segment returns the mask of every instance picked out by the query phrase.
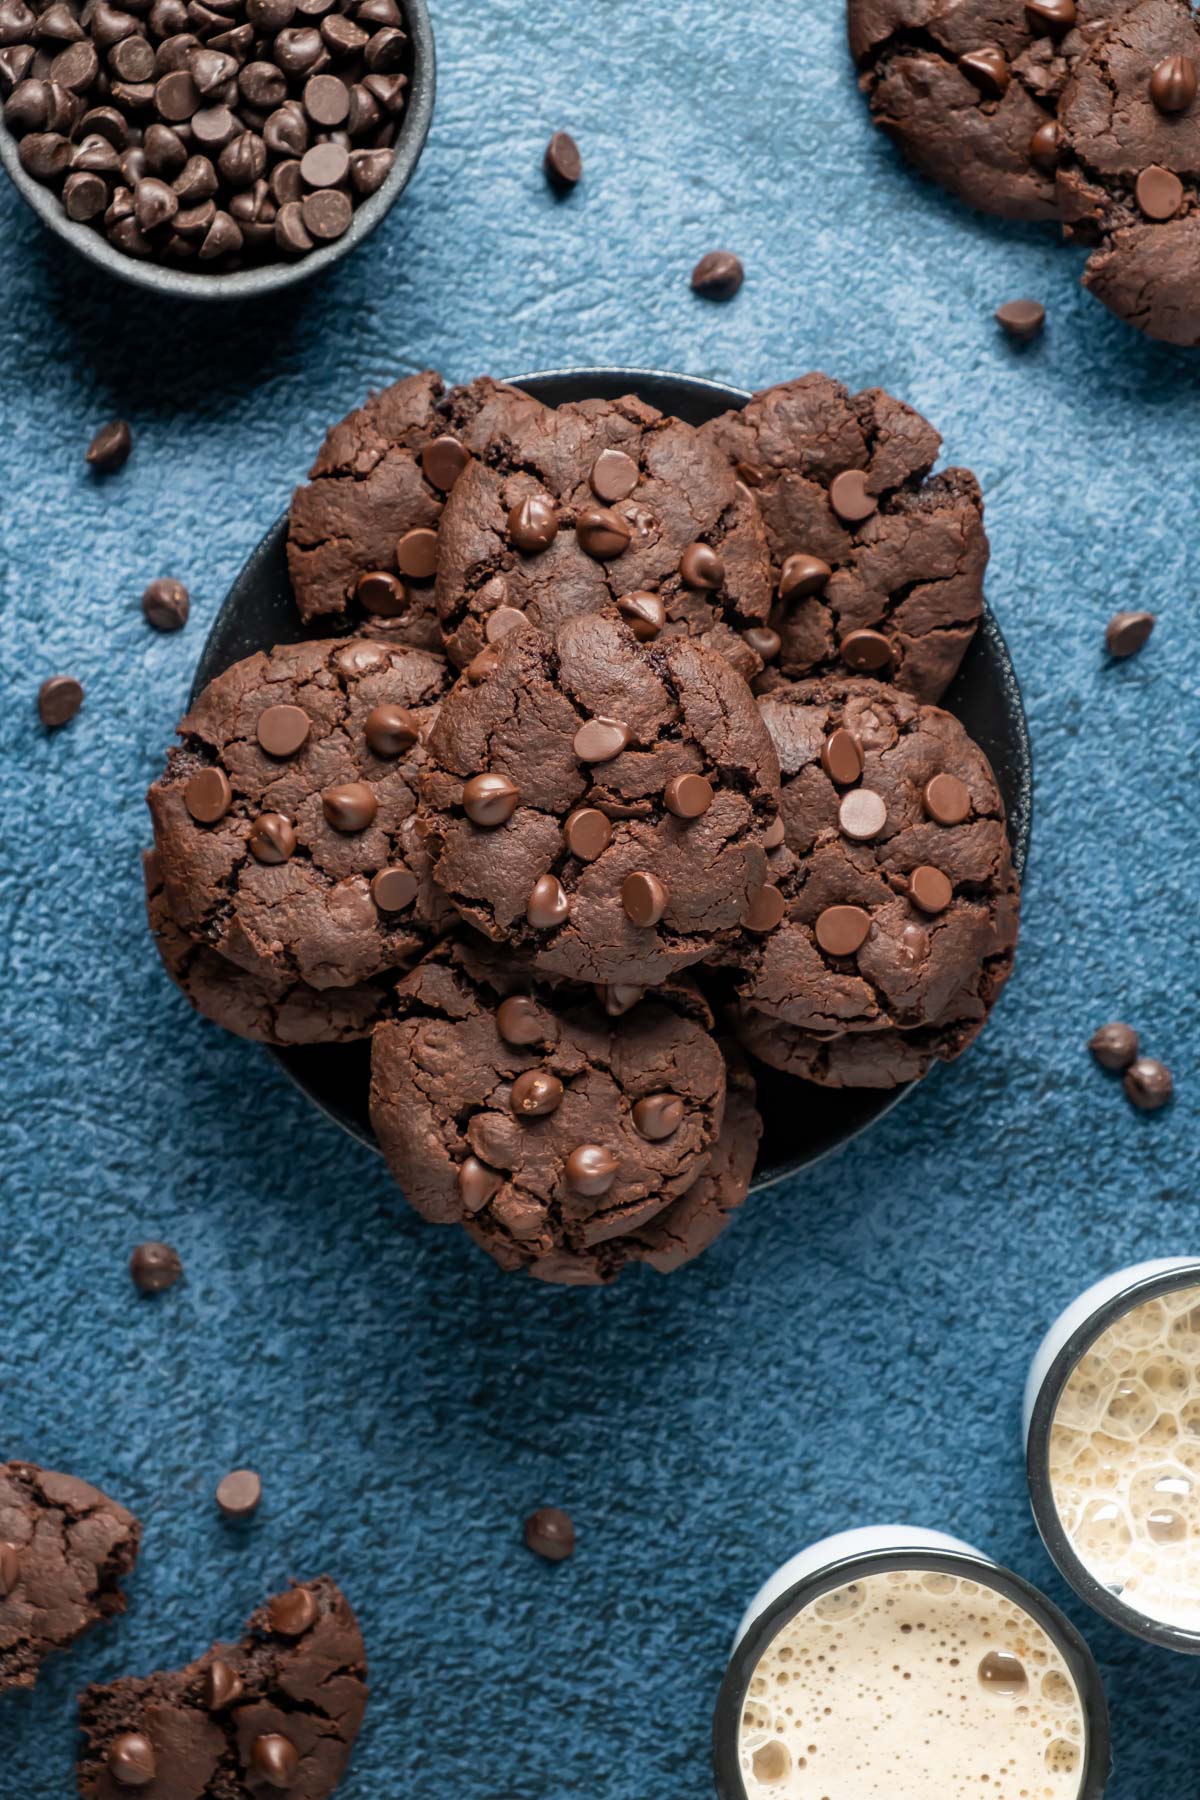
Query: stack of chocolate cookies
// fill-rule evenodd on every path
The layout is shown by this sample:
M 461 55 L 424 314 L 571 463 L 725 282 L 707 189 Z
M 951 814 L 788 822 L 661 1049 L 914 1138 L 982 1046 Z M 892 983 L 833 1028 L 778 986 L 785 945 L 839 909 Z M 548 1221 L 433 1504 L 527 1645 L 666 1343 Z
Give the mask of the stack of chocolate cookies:
M 820 1086 L 893 1087 L 962 1052 L 984 1023 L 1012 965 L 1019 898 L 999 792 L 985 756 L 938 702 L 981 618 L 987 549 L 978 484 L 964 469 L 932 474 L 941 440 L 921 415 L 879 390 L 855 395 L 820 374 L 778 386 L 698 430 L 631 398 L 555 408 L 486 378 L 452 391 L 426 373 L 397 383 L 333 427 L 291 509 L 288 566 L 309 641 L 250 657 L 214 680 L 183 719 L 164 774 L 149 793 L 156 847 L 145 858 L 150 919 L 165 965 L 199 1011 L 241 1035 L 280 1045 L 371 1039 L 373 1124 L 395 1176 L 422 1217 L 460 1226 L 502 1266 L 553 1282 L 602 1283 L 633 1261 L 670 1271 L 710 1244 L 746 1196 L 759 1140 L 753 1059 Z
M 1066 238 L 1090 249 L 1084 283 L 1118 316 L 1155 338 L 1190 347 L 1200 343 L 1200 217 L 1198 213 L 1200 28 L 1186 0 L 849 0 L 850 42 L 874 118 L 921 171 L 972 205 L 1008 218 L 1061 221 Z

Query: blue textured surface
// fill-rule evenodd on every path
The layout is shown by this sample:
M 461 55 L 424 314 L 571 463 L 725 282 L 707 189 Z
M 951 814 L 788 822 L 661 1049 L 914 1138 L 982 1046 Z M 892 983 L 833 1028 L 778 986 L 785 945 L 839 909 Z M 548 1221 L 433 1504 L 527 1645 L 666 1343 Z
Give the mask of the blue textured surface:
M 72 1694 L 85 1680 L 182 1661 L 230 1629 L 287 1574 L 332 1570 L 360 1609 L 374 1669 L 374 1697 L 346 1799 L 671 1800 L 708 1791 L 706 1731 L 729 1633 L 750 1591 L 783 1557 L 828 1528 L 894 1514 L 954 1529 L 1065 1599 L 1102 1659 L 1114 1711 L 1118 1800 L 1196 1792 L 1195 1666 L 1124 1639 L 1071 1602 L 1037 1543 L 1024 1497 L 1017 1409 L 1026 1360 L 1045 1321 L 1090 1279 L 1136 1257 L 1195 1250 L 1196 898 L 1195 428 L 1199 363 L 1129 334 L 1076 287 L 1079 259 L 1044 233 L 976 219 L 906 173 L 868 123 L 847 66 L 839 1 L 751 0 L 735 17 L 715 0 L 663 4 L 442 0 L 439 114 L 415 186 L 366 249 L 317 286 L 251 310 L 171 309 L 102 283 L 44 235 L 9 191 L 0 194 L 1 515 L 0 901 L 6 930 L 0 1447 L 96 1479 L 139 1512 L 147 1532 L 129 1613 L 0 1709 L 0 1795 L 55 1800 L 71 1793 Z M 1023 947 L 1011 992 L 981 1045 L 833 1163 L 754 1202 L 727 1239 L 690 1272 L 582 1294 L 505 1281 L 463 1241 L 405 1216 L 380 1166 L 310 1112 L 263 1055 L 199 1023 L 163 980 L 142 924 L 137 854 L 148 834 L 143 802 L 218 600 L 332 420 L 373 384 L 431 362 L 453 377 L 598 361 L 673 367 L 751 386 L 820 366 L 857 385 L 880 381 L 925 410 L 985 486 L 994 554 L 988 591 L 1022 675 L 1037 757 L 1037 812 Z M 1180 1079 L 1172 1111 L 1139 1118 L 1083 1050 L 1093 1026 L 1128 1015 Z M 545 1500 L 574 1510 L 582 1547 L 564 1568 L 535 1564 L 518 1541 L 521 1516 Z M 178 1244 L 188 1279 L 165 1299 L 139 1303 L 123 1270 L 131 1245 L 152 1234 Z M 249 1533 L 222 1528 L 210 1498 L 219 1475 L 246 1460 L 264 1471 L 267 1500 Z M 689 294 L 690 265 L 714 243 L 737 248 L 749 269 L 742 295 L 722 309 Z M 193 622 L 173 639 L 146 630 L 137 596 L 161 572 L 192 587 Z M 539 174 L 543 141 L 560 124 L 577 132 L 588 170 L 577 195 L 556 203 Z M 124 473 L 101 483 L 80 462 L 92 430 L 115 412 L 131 418 L 138 447 Z M 86 681 L 84 713 L 50 738 L 33 714 L 37 683 L 63 669 Z M 1101 651 L 1106 616 L 1132 604 L 1161 614 L 1147 652 L 1117 667 Z M 1025 353 L 1000 340 L 991 308 L 1026 293 L 1049 305 L 1047 338 Z

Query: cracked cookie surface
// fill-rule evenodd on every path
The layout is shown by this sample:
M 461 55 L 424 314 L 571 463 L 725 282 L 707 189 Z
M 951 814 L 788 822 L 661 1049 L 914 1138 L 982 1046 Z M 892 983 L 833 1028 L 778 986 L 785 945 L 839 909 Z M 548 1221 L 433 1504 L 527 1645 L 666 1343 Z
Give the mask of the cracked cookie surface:
M 526 625 L 503 640 L 494 666 L 481 682 L 460 681 L 441 709 L 421 777 L 421 822 L 435 879 L 467 921 L 493 939 L 530 953 L 538 970 L 577 980 L 655 985 L 710 954 L 743 920 L 766 880 L 764 835 L 775 816 L 778 791 L 777 758 L 748 687 L 723 657 L 684 638 L 642 646 L 619 622 L 597 615 L 570 619 L 553 638 Z
M 1093 249 L 1082 280 L 1114 314 L 1154 338 L 1186 347 L 1200 344 L 1200 104 L 1194 95 L 1200 62 L 1200 29 L 1184 0 L 1144 0 L 1128 8 L 1091 47 L 1064 93 L 1059 114 L 1066 158 L 1057 178 L 1060 207 L 1068 237 Z M 1178 79 L 1185 83 L 1167 111 L 1155 102 L 1156 72 L 1178 60 Z
M 449 920 L 449 910 L 432 886 L 416 821 L 416 787 L 424 746 L 449 675 L 444 660 L 416 649 L 357 640 L 326 640 L 255 654 L 211 682 L 177 728 L 183 744 L 169 753 L 166 772 L 148 794 L 166 899 L 179 929 L 244 968 L 277 979 L 302 980 L 317 988 L 352 987 L 388 969 L 412 965 Z
M 366 1706 L 366 1657 L 359 1627 L 348 1601 L 329 1576 L 291 1587 L 254 1612 L 239 1643 L 217 1645 L 185 1668 L 91 1686 L 80 1696 L 80 1723 L 86 1741 L 77 1766 L 82 1800 L 126 1800 L 131 1791 L 143 1791 L 154 1800 L 254 1800 L 285 1790 L 295 1800 L 326 1800 L 344 1775 Z M 137 1783 L 120 1780 L 114 1769 L 137 1771 Z
M 701 428 L 751 484 L 766 528 L 776 600 L 770 621 L 781 648 L 759 685 L 836 670 L 868 671 L 925 700 L 936 700 L 954 676 L 981 617 L 988 551 L 979 486 L 971 472 L 957 468 L 930 475 L 942 440 L 918 412 L 877 388 L 854 395 L 826 375 L 812 373 L 756 394 L 742 410 L 726 413 Z
M 118 1585 L 136 1563 L 142 1528 L 130 1513 L 97 1489 L 73 1476 L 45 1470 L 24 1461 L 0 1463 L 0 1691 L 33 1688 L 42 1661 L 53 1651 L 67 1649 L 90 1625 L 124 1611 L 125 1599 Z
M 951 1059 L 976 1035 L 1012 969 L 1020 899 L 999 792 L 986 758 L 954 717 L 875 682 L 827 678 L 779 689 L 759 701 L 781 761 L 784 841 L 772 854 L 772 878 L 787 901 L 785 918 L 770 935 L 747 939 L 729 954 L 741 970 L 732 1024 L 740 1042 L 767 1063 L 833 1085 L 895 1086 L 936 1058 Z M 866 1050 L 844 1043 L 822 1053 L 818 1040 L 840 1039 L 843 1033 L 884 1035 Z M 891 1043 L 894 1081 L 881 1079 L 880 1063 Z
M 765 539 L 754 501 L 726 463 L 693 427 L 629 396 L 614 401 L 590 400 L 551 408 L 526 395 L 515 394 L 490 414 L 491 439 L 454 487 L 441 524 L 436 599 L 450 657 L 462 667 L 522 619 L 550 632 L 571 617 L 623 606 L 647 637 L 693 637 L 726 655 L 749 678 L 762 666 L 754 635 L 765 625 L 770 603 Z
M 523 960 L 465 934 L 440 946 L 399 985 L 396 1020 L 379 1025 L 372 1039 L 371 1118 L 389 1164 L 414 1209 L 434 1223 L 462 1225 L 502 1266 L 526 1268 L 550 1280 L 559 1260 L 591 1267 L 589 1252 L 647 1226 L 694 1186 L 706 1168 L 724 1116 L 725 1062 L 711 1031 L 712 1017 L 697 990 L 684 980 L 637 1000 L 609 996 L 618 1016 L 592 990 L 539 980 Z
M 850 43 L 874 122 L 894 140 L 911 164 L 955 196 L 986 212 L 1014 219 L 1051 221 L 1058 217 L 1054 172 L 1059 151 L 1055 125 L 1055 104 L 1096 32 L 1128 5 L 1129 0 L 952 0 L 848 0 Z

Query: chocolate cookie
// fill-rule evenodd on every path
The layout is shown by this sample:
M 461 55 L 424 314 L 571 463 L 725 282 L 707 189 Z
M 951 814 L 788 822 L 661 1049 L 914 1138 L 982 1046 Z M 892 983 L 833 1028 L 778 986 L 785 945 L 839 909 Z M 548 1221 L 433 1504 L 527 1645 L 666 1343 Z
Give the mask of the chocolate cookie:
M 337 639 L 279 648 L 236 664 L 210 684 L 177 728 L 183 744 L 169 753 L 166 772 L 148 794 L 166 899 L 179 929 L 247 970 L 320 988 L 349 987 L 416 960 L 436 937 L 446 910 L 431 884 L 415 818 L 417 773 L 447 675 L 443 660 L 412 648 Z
M 880 1049 L 822 1058 L 813 1054 L 809 1038 L 928 1030 L 917 1056 L 925 1061 L 956 1056 L 978 1031 L 1010 972 L 1017 935 L 1019 897 L 1000 796 L 986 758 L 954 717 L 872 681 L 827 679 L 777 689 L 759 704 L 781 759 L 783 842 L 772 854 L 774 881 L 786 903 L 786 917 L 774 933 L 747 937 L 734 954 L 741 971 L 733 1026 L 741 1042 L 766 1061 L 822 1080 L 828 1068 L 844 1071 Z M 896 1047 L 895 1080 L 908 1079 L 914 1071 L 909 1039 Z M 805 1035 L 797 1052 L 788 1047 L 792 1030 Z M 863 1085 L 882 1085 L 877 1068 Z
M 1184 0 L 1141 0 L 1117 18 L 1080 63 L 1059 107 L 1066 161 L 1058 174 L 1059 200 L 1067 237 L 1093 248 L 1083 276 L 1085 285 L 1115 314 L 1152 337 L 1183 346 L 1200 344 L 1200 104 L 1196 100 L 1200 53 L 1200 29 Z
M 314 989 L 301 981 L 240 968 L 214 950 L 189 938 L 173 917 L 163 888 L 159 853 L 150 850 L 142 855 L 148 920 L 164 968 L 195 1009 L 206 1018 L 234 1034 L 253 1041 L 282 1045 L 346 1042 L 366 1037 L 386 1004 L 391 985 L 384 979 L 347 988 Z
M 749 677 L 762 666 L 760 637 L 771 604 L 762 525 L 751 497 L 720 455 L 689 424 L 664 416 L 635 397 L 547 407 L 525 395 L 513 395 L 502 418 L 494 414 L 492 439 L 454 488 L 441 527 L 436 600 L 451 659 L 463 666 L 523 620 L 550 632 L 569 618 L 616 607 L 643 641 L 687 635 L 723 652 Z
M 618 620 L 591 615 L 569 620 L 554 638 L 527 626 L 502 640 L 494 667 L 477 686 L 461 680 L 444 704 L 428 743 L 428 761 L 421 778 L 421 821 L 435 879 L 467 920 L 491 938 L 531 954 L 538 970 L 584 981 L 654 985 L 712 953 L 759 904 L 766 873 L 765 834 L 776 816 L 778 770 L 774 751 L 747 686 L 723 657 L 685 638 L 641 645 Z
M 67 1649 L 89 1626 L 122 1612 L 126 1603 L 119 1584 L 135 1565 L 142 1528 L 128 1511 L 82 1480 L 19 1461 L 0 1464 L 0 1691 L 33 1687 L 42 1661 L 53 1651 Z
M 691 1187 L 705 1169 L 723 1119 L 726 1073 L 704 1001 L 686 981 L 648 996 L 561 986 L 537 980 L 526 962 L 466 938 L 442 944 L 398 987 L 398 1020 L 380 1025 L 372 1039 L 371 1119 L 393 1172 L 414 1208 L 433 1223 L 462 1225 L 505 1266 L 533 1266 L 559 1254 L 573 1257 L 651 1222 Z
M 1061 144 L 1054 119 L 1057 100 L 1095 33 L 1128 4 L 1128 0 L 848 0 L 850 43 L 874 121 L 896 142 L 912 164 L 952 194 L 989 213 L 1015 219 L 1052 220 L 1057 216 L 1054 175 Z
M 127 1800 L 131 1790 L 144 1788 L 157 1800 L 254 1800 L 283 1790 L 295 1800 L 323 1800 L 335 1790 L 346 1770 L 367 1701 L 365 1652 L 358 1624 L 347 1600 L 328 1575 L 278 1594 L 252 1616 L 238 1644 L 218 1644 L 186 1668 L 91 1686 L 80 1696 L 80 1725 L 86 1740 L 77 1765 L 82 1800 Z
M 853 395 L 830 377 L 813 373 L 756 394 L 744 409 L 723 415 L 702 428 L 753 487 L 766 528 L 778 601 L 770 620 L 782 646 L 765 682 L 848 669 L 885 678 L 925 701 L 937 700 L 956 672 L 981 616 L 988 549 L 978 482 L 960 468 L 929 476 L 942 440 L 921 414 L 879 389 Z
M 363 616 L 388 639 L 439 652 L 442 648 L 433 591 L 440 517 L 447 495 L 470 460 L 470 451 L 489 439 L 493 412 L 504 409 L 509 390 L 487 378 L 447 392 L 437 374 L 427 371 L 398 381 L 366 401 L 331 428 L 309 472 L 309 484 L 295 489 L 289 514 L 288 565 L 297 606 L 305 623 L 328 617 L 345 630 Z

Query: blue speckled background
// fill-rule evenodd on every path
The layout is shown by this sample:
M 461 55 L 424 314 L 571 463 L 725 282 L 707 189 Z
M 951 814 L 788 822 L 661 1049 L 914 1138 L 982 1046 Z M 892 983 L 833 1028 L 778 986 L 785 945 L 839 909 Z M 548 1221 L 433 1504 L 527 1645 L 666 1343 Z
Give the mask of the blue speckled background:
M 750 1592 L 781 1559 L 826 1529 L 894 1514 L 952 1528 L 1066 1600 L 1103 1662 L 1114 1712 L 1118 1800 L 1197 1792 L 1196 1665 L 1123 1639 L 1071 1601 L 1040 1548 L 1025 1503 L 1017 1414 L 1025 1362 L 1044 1323 L 1088 1281 L 1127 1260 L 1200 1247 L 1196 1207 L 1197 978 L 1195 477 L 1200 360 L 1142 342 L 1077 288 L 1079 259 L 1048 232 L 978 220 L 907 173 L 868 123 L 847 65 L 839 0 L 751 0 L 733 14 L 716 0 L 439 0 L 440 94 L 433 134 L 414 186 L 368 247 L 314 287 L 239 311 L 169 308 L 102 281 L 45 237 L 11 191 L 0 192 L 0 669 L 0 908 L 4 920 L 0 1450 L 77 1470 L 136 1508 L 147 1529 L 128 1616 L 56 1662 L 35 1693 L 0 1705 L 0 1792 L 6 1800 L 59 1800 L 72 1792 L 73 1694 L 83 1682 L 191 1658 L 291 1573 L 334 1572 L 361 1612 L 375 1690 L 346 1800 L 668 1800 L 706 1794 L 708 1720 L 730 1632 Z M 262 1054 L 198 1022 L 164 981 L 142 923 L 137 854 L 149 831 L 143 804 L 218 600 L 334 418 L 375 384 L 431 362 L 453 378 L 595 362 L 659 365 L 753 386 L 819 366 L 856 385 L 882 382 L 928 413 L 985 486 L 993 553 L 989 591 L 1022 677 L 1037 759 L 1037 809 L 1023 948 L 1006 1002 L 980 1046 L 833 1163 L 756 1201 L 707 1259 L 668 1282 L 646 1274 L 607 1292 L 553 1292 L 505 1280 L 464 1241 L 408 1217 L 379 1165 L 312 1113 Z M 1138 1117 L 1083 1050 L 1092 1027 L 1128 1015 L 1179 1078 L 1170 1113 Z M 569 1505 L 581 1531 L 576 1561 L 548 1569 L 522 1549 L 519 1520 L 545 1500 Z M 180 1247 L 188 1277 L 169 1297 L 139 1303 L 124 1271 L 131 1245 L 154 1234 Z M 267 1499 L 249 1532 L 223 1527 L 210 1496 L 225 1469 L 248 1460 L 263 1470 Z M 739 250 L 749 274 L 737 301 L 718 308 L 689 294 L 691 263 L 714 244 Z M 161 572 L 184 578 L 195 597 L 188 629 L 165 639 L 144 627 L 138 595 Z M 131 418 L 138 447 L 123 474 L 97 482 L 80 459 L 94 428 L 117 412 Z M 583 187 L 558 204 L 539 173 L 545 137 L 565 124 L 587 160 Z M 1104 620 L 1128 605 L 1161 615 L 1149 649 L 1121 667 L 1102 654 Z M 83 714 L 52 738 L 35 721 L 42 677 L 65 669 L 87 684 Z M 991 309 L 1021 294 L 1047 302 L 1047 337 L 1024 353 L 1001 341 Z

